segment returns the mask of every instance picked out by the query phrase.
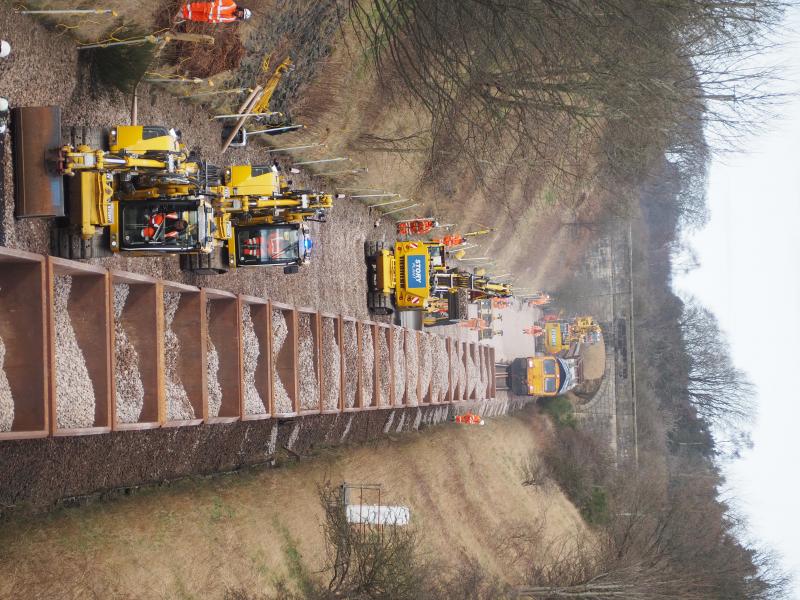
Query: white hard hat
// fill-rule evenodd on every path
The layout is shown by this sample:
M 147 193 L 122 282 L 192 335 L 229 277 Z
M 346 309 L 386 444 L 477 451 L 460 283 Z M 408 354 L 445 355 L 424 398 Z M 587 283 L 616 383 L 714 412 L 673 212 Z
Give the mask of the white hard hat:
M 485 420 L 482 419 L 480 422 L 480 426 L 484 426 L 486 424 Z
M 243 14 L 242 18 L 246 20 L 251 18 L 252 14 L 252 13 L 249 9 L 245 8 L 243 10 Z
M 0 58 L 4 58 L 8 56 L 9 55 L 11 51 L 11 47 L 9 43 L 8 42 L 4 40 L 0 40 Z

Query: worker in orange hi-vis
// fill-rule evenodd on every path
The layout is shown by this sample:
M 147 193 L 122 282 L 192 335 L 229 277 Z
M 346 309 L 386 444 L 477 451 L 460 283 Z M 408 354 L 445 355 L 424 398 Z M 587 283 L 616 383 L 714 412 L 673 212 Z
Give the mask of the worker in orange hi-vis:
M 478 415 L 469 411 L 462 415 L 456 415 L 454 419 L 456 423 L 462 424 L 475 425 L 484 425 L 485 421 Z
M 434 228 L 439 226 L 438 222 L 432 219 L 422 218 L 397 222 L 397 231 L 398 235 L 426 235 Z
M 213 0 L 205 2 L 187 2 L 182 8 L 178 18 L 186 21 L 208 23 L 227 23 L 250 19 L 253 13 L 247 8 L 240 7 L 232 0 Z

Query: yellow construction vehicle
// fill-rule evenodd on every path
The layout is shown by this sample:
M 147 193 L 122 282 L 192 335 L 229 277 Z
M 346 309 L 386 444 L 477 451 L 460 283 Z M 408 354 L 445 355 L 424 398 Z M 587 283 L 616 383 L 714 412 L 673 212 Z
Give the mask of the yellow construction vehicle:
M 575 358 L 566 358 L 536 355 L 532 357 L 514 359 L 510 365 L 506 365 L 509 386 L 514 394 L 523 396 L 546 397 L 561 395 L 572 389 L 580 382 L 580 361 Z
M 271 165 L 239 165 L 226 168 L 219 185 L 209 185 L 205 192 L 214 198 L 214 206 L 218 213 L 242 216 L 246 214 L 268 218 L 268 222 L 301 222 L 309 220 L 324 220 L 328 209 L 333 206 L 333 195 L 303 190 L 292 190 L 290 184 L 275 164 Z
M 367 241 L 365 245 L 365 254 L 368 266 L 368 308 L 376 314 L 388 315 L 393 312 L 393 307 L 398 310 L 428 311 L 432 296 L 433 274 L 446 270 L 445 259 L 446 254 L 444 245 L 430 242 L 412 241 L 396 242 L 393 248 L 386 248 L 382 242 Z
M 457 268 L 439 270 L 432 275 L 432 284 L 431 293 L 432 297 L 422 324 L 428 327 L 446 325 L 457 323 L 467 318 L 468 305 L 492 298 L 508 298 L 512 296 L 512 290 L 509 284 L 494 282 L 488 279 L 482 270 L 477 270 L 473 274 Z
M 544 322 L 544 333 L 541 337 L 544 352 L 549 355 L 560 356 L 576 352 L 575 345 L 597 343 L 601 333 L 601 329 L 591 316 L 579 316 L 571 320 L 561 319 Z

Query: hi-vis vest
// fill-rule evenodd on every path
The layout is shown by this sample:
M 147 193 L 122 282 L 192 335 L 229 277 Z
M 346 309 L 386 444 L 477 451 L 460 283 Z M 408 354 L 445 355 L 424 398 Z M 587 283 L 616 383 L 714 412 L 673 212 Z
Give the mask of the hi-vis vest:
M 233 0 L 215 0 L 208 2 L 195 2 L 187 3 L 182 9 L 183 18 L 190 21 L 198 22 L 219 23 L 232 22 L 237 20 L 235 13 L 237 6 Z

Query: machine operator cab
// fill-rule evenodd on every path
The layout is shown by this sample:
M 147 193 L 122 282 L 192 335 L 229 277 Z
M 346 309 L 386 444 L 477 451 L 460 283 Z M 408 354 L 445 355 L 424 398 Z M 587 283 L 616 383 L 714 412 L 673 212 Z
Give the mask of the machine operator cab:
M 510 382 L 513 393 L 521 396 L 550 397 L 562 394 L 575 387 L 578 381 L 577 363 L 576 359 L 566 359 L 558 357 L 544 356 L 535 356 L 516 359 L 512 362 L 510 372 Z
M 210 253 L 214 245 L 213 235 L 215 229 L 212 204 L 201 198 L 191 197 L 186 199 L 165 201 L 161 198 L 153 201 L 135 200 L 121 201 L 114 203 L 115 217 L 111 225 L 111 245 L 113 251 L 127 251 L 149 253 Z
M 308 231 L 304 225 L 292 223 L 284 224 L 254 225 L 237 226 L 235 238 L 236 267 L 253 266 L 283 266 L 285 274 L 298 273 L 299 267 L 310 262 L 313 243 Z

